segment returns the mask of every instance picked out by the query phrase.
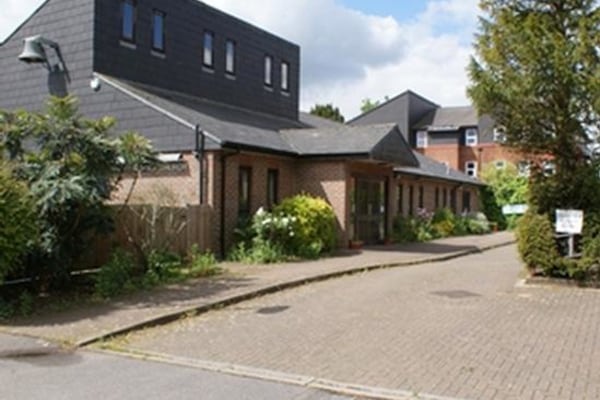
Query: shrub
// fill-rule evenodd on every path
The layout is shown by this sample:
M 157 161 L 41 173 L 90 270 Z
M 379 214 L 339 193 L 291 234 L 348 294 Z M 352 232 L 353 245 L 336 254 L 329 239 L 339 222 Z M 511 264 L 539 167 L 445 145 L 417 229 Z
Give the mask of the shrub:
M 121 249 L 117 249 L 112 255 L 108 263 L 102 266 L 96 278 L 95 291 L 100 297 L 107 298 L 113 297 L 135 287 L 135 278 L 137 267 L 133 256 Z
M 520 219 L 517 230 L 518 249 L 522 259 L 530 271 L 534 271 L 541 269 L 544 274 L 551 275 L 553 270 L 555 261 L 559 258 L 555 243 L 554 233 L 552 224 L 547 216 L 538 214 L 532 212 L 528 212 Z
M 163 282 L 167 282 L 172 280 L 181 276 L 182 262 L 181 257 L 175 253 L 164 250 L 158 250 L 151 250 L 146 258 L 147 262 L 147 268 L 144 274 L 142 283 L 144 287 L 151 287 Z
M 285 251 L 293 255 L 305 258 L 314 258 L 324 252 L 330 252 L 335 248 L 336 242 L 336 219 L 335 214 L 331 206 L 323 199 L 306 195 L 298 195 L 284 200 L 274 208 L 274 214 L 283 218 L 288 217 L 293 218 L 291 224 L 293 233 L 285 243 Z
M 38 231 L 34 203 L 30 195 L 26 185 L 17 181 L 11 177 L 11 172 L 7 167 L 0 165 L 0 284 L 8 274 L 15 272 L 19 266 L 20 259 L 25 253 L 28 248 L 30 243 L 35 242 Z
M 216 258 L 213 253 L 209 252 L 205 252 L 203 253 L 199 251 L 198 247 L 195 243 L 190 249 L 188 253 L 188 259 L 190 274 L 193 277 L 203 277 L 212 276 L 217 274 L 221 271 L 217 266 L 217 262 Z
M 393 228 L 393 240 L 401 243 L 408 242 L 415 242 L 417 239 L 417 229 L 416 222 L 413 218 L 409 217 L 404 217 L 403 215 L 399 215 L 394 219 Z

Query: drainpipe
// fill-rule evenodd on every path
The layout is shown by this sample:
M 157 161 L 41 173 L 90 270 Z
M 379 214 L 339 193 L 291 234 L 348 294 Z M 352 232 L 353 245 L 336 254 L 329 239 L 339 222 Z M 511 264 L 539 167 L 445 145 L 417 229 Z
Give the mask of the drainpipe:
M 220 159 L 221 161 L 221 179 L 220 186 L 221 184 L 220 205 L 221 210 L 220 215 L 220 242 L 221 258 L 224 259 L 226 254 L 225 247 L 226 238 L 225 235 L 225 212 L 226 180 L 226 160 L 230 157 L 239 154 L 240 150 L 239 149 L 234 152 L 227 154 L 222 154 Z
M 199 167 L 199 202 L 201 206 L 205 203 L 204 186 L 204 179 L 205 173 L 204 166 L 205 140 L 205 135 L 198 124 L 195 127 L 195 156 L 198 161 Z

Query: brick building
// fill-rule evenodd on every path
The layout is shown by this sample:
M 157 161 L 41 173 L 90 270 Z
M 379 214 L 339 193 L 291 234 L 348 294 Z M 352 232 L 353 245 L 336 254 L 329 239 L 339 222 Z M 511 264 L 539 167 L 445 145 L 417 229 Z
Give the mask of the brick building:
M 394 122 L 404 125 L 407 139 L 411 146 L 420 153 L 473 177 L 477 177 L 483 168 L 490 164 L 501 167 L 508 162 L 518 165 L 527 158 L 502 145 L 504 138 L 504 133 L 488 115 L 479 116 L 474 106 L 452 107 L 442 107 L 411 91 L 407 91 L 349 122 L 353 126 L 377 123 L 387 123 Z
M 81 112 L 91 119 L 109 115 L 118 119 L 118 132 L 133 130 L 149 137 L 164 163 L 158 171 L 144 174 L 137 188 L 136 198 L 143 202 L 154 188 L 163 187 L 171 193 L 179 204 L 207 204 L 213 209 L 213 251 L 223 251 L 231 245 L 234 230 L 239 218 L 253 213 L 260 207 L 270 207 L 283 198 L 303 192 L 321 196 L 331 203 L 336 213 L 341 246 L 352 238 L 374 243 L 388 238 L 394 215 L 414 213 L 417 208 L 451 207 L 457 212 L 477 209 L 479 181 L 414 151 L 407 141 L 412 129 L 402 121 L 347 126 L 298 112 L 300 58 L 298 46 L 195 0 L 46 0 L 0 47 L 0 109 L 40 110 L 49 95 L 74 95 L 79 99 Z M 124 194 L 118 191 L 115 201 L 122 199 Z

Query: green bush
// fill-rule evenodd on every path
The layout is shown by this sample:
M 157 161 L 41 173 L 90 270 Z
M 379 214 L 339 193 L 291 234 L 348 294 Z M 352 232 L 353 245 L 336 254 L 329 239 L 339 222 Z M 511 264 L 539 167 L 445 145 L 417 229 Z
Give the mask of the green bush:
M 173 279 L 181 275 L 182 263 L 181 257 L 179 255 L 169 251 L 161 250 L 151 250 L 147 257 L 147 269 L 144 278 L 149 286 L 153 286 L 161 282 L 168 281 Z
M 220 268 L 217 265 L 217 260 L 215 256 L 212 252 L 200 252 L 197 245 L 195 243 L 190 249 L 188 253 L 188 259 L 190 274 L 193 277 L 204 277 L 216 275 L 220 272 Z
M 540 270 L 547 275 L 552 275 L 555 264 L 559 257 L 555 242 L 553 226 L 549 219 L 546 215 L 542 215 L 531 212 L 527 212 L 520 220 L 517 229 L 518 249 L 522 259 L 529 270 L 534 272 Z
M 7 275 L 17 271 L 20 266 L 20 260 L 28 249 L 30 243 L 34 243 L 38 234 L 35 205 L 25 184 L 19 182 L 12 178 L 10 170 L 5 165 L 0 165 L 0 284 Z
M 414 218 L 399 215 L 394 219 L 393 228 L 393 237 L 394 241 L 401 243 L 409 242 L 413 242 L 417 241 L 417 224 Z
M 113 297 L 130 290 L 136 287 L 135 281 L 136 273 L 138 269 L 133 256 L 121 249 L 117 249 L 113 253 L 108 263 L 102 266 L 96 278 L 95 291 L 100 297 L 107 298 Z
M 299 195 L 286 199 L 274 209 L 274 214 L 283 218 L 291 218 L 292 234 L 287 237 L 285 241 L 285 251 L 293 255 L 303 258 L 313 258 L 318 257 L 321 253 L 332 251 L 336 245 L 336 217 L 332 208 L 325 200 L 307 195 Z

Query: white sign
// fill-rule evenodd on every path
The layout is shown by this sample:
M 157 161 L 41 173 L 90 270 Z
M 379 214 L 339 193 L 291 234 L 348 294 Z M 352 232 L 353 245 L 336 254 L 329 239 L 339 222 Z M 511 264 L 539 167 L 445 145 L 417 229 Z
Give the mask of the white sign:
M 559 233 L 577 234 L 581 234 L 583 226 L 584 215 L 582 210 L 562 210 L 556 209 L 556 232 Z
M 502 213 L 505 215 L 521 215 L 526 213 L 528 209 L 528 205 L 526 204 L 516 204 L 512 205 L 506 205 L 502 207 Z

